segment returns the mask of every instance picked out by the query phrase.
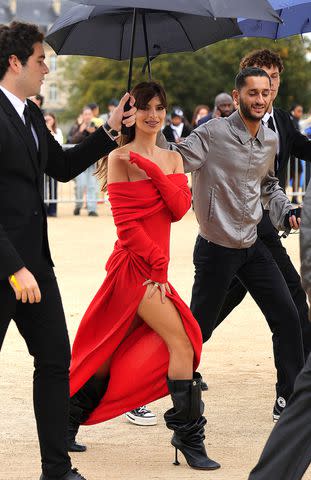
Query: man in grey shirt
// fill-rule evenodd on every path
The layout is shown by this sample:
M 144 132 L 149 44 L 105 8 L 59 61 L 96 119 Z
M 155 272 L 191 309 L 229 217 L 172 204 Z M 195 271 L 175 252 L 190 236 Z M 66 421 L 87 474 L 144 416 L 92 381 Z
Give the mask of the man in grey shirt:
M 268 320 L 271 330 L 280 340 L 274 344 L 274 354 L 277 371 L 276 395 L 287 400 L 292 392 L 295 379 L 304 363 L 301 333 L 298 314 L 285 281 L 269 251 L 257 237 L 257 225 L 262 217 L 262 204 L 270 210 L 270 217 L 276 228 L 285 230 L 285 225 L 298 229 L 299 221 L 290 213 L 293 208 L 274 175 L 274 162 L 277 149 L 277 137 L 275 132 L 262 126 L 261 121 L 271 101 L 270 78 L 267 73 L 258 68 L 246 68 L 236 76 L 236 87 L 232 95 L 239 109 L 228 118 L 214 119 L 194 130 L 186 140 L 174 146 L 182 155 L 186 172 L 193 172 L 193 194 L 194 208 L 199 224 L 199 233 L 194 250 L 195 277 L 192 294 L 191 309 L 201 328 L 204 342 L 210 338 L 232 279 L 236 275 L 248 290 Z
M 288 402 L 287 406 L 270 436 L 257 464 L 249 476 L 249 480 L 301 480 L 311 461 L 311 448 L 310 444 L 311 428 L 311 354 L 309 354 L 306 364 L 295 383 L 294 391 Z M 304 200 L 300 239 L 301 273 L 303 286 L 307 293 L 310 304 L 311 297 L 311 181 L 308 186 Z

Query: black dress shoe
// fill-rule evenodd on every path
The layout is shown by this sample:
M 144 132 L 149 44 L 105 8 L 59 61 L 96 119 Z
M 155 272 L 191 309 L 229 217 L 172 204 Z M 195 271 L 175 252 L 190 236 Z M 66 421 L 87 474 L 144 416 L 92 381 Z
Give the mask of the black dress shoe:
M 208 390 L 208 386 L 206 382 L 202 380 L 201 383 L 201 389 L 202 391 L 206 391 Z
M 68 472 L 63 476 L 56 480 L 86 480 L 86 478 L 80 474 L 76 468 L 74 468 Z M 51 480 L 50 477 L 48 477 L 43 474 L 42 473 L 39 480 Z M 54 480 L 55 477 L 53 477 L 53 480 Z
M 85 445 L 77 443 L 74 439 L 73 441 L 68 443 L 68 452 L 84 452 L 88 449 L 87 448 Z

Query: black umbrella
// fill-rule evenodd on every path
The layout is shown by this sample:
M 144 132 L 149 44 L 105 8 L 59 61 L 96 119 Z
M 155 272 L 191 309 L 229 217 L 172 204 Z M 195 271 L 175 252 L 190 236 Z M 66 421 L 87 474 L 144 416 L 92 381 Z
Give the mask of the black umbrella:
M 146 56 L 149 75 L 151 77 L 150 60 L 159 54 L 189 51 L 194 51 L 204 46 L 241 34 L 236 19 L 222 18 L 194 15 L 178 12 L 146 9 L 120 8 L 120 9 L 98 6 L 77 5 L 68 11 L 57 20 L 48 33 L 46 40 L 57 54 L 84 55 L 95 56 L 115 59 L 119 60 L 130 59 L 128 90 L 131 89 L 133 58 L 137 57 Z
M 235 18 L 240 17 L 261 20 L 275 21 L 279 19 L 277 14 L 268 1 L 269 0 L 178 0 L 89 0 L 72 0 L 77 3 L 94 6 L 125 7 L 138 8 L 143 9 L 148 8 L 165 11 L 169 8 L 171 11 L 208 16 L 216 18 L 220 17 L 227 18 Z

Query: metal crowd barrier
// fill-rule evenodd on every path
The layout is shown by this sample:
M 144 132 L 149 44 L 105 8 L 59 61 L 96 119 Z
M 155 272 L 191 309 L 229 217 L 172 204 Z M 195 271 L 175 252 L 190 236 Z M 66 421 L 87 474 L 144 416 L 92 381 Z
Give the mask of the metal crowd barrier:
M 74 204 L 77 202 L 86 203 L 86 197 L 80 198 L 76 198 L 75 186 L 76 184 L 75 179 L 67 183 L 59 182 L 52 178 L 47 175 L 44 175 L 44 201 L 45 205 L 56 204 L 64 204 L 69 203 Z M 103 203 L 108 200 L 101 194 L 99 182 L 98 185 L 97 203 Z M 69 149 L 75 146 L 74 144 L 62 144 L 63 151 Z
M 306 191 L 311 175 L 311 167 L 310 162 L 302 160 L 295 158 L 291 158 L 288 164 L 287 173 L 287 186 L 286 191 L 288 195 L 290 200 L 294 203 L 298 203 L 302 201 Z

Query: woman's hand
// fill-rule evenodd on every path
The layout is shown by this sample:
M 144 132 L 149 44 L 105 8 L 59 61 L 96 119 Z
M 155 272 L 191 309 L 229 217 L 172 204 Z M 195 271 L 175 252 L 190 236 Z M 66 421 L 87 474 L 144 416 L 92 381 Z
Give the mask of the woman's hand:
M 130 160 L 130 155 L 129 151 L 128 153 L 121 153 L 117 152 L 117 156 L 121 161 L 128 162 L 129 164 Z
M 130 156 L 129 160 L 131 164 L 135 165 L 146 173 L 148 177 L 152 178 L 161 171 L 160 167 L 157 164 L 135 152 L 130 152 Z
M 143 161 L 141 161 L 140 162 L 140 158 L 143 160 L 143 157 L 133 155 L 133 152 L 127 152 L 125 153 L 118 153 L 118 158 L 123 161 L 127 162 L 135 166 L 144 171 L 148 175 L 147 168 L 149 163 L 153 163 L 149 160 L 147 160 L 147 166 L 145 165 Z
M 138 154 L 134 152 L 128 152 L 126 153 L 118 153 L 117 155 L 120 160 L 125 161 L 133 165 L 134 165 L 146 173 L 146 174 L 150 179 L 158 175 L 156 174 L 162 173 L 160 168 L 157 164 L 146 158 L 145 158 Z
M 168 283 L 162 283 L 156 282 L 150 279 L 147 279 L 143 284 L 143 286 L 149 285 L 152 287 L 150 288 L 149 289 L 148 298 L 152 298 L 152 297 L 156 292 L 159 288 L 160 289 L 161 301 L 163 303 L 165 303 L 166 292 L 170 293 L 171 295 L 171 291 Z

